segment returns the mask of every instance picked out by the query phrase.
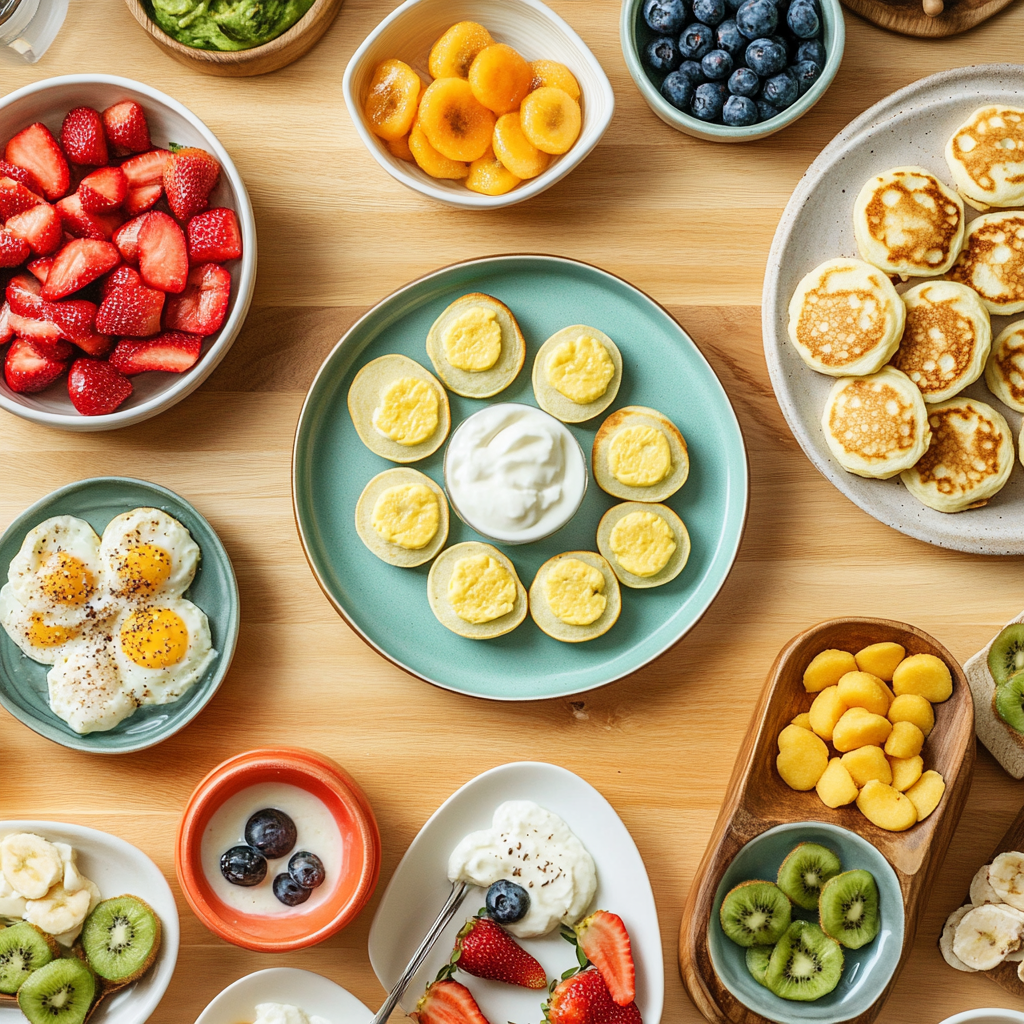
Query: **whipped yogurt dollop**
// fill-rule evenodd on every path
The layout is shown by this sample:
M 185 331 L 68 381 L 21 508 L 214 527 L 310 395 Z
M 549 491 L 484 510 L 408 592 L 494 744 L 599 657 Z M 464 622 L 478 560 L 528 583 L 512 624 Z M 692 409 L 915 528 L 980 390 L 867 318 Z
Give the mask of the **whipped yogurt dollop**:
M 301 1009 L 293 1005 L 273 1003 L 263 1003 L 256 1006 L 257 1017 L 253 1024 L 330 1024 L 323 1018 L 315 1015 L 309 1016 Z
M 516 543 L 532 542 L 557 530 L 573 516 L 583 497 L 587 485 L 586 465 L 580 447 L 566 426 L 538 408 L 516 403 L 503 403 L 484 408 L 466 419 L 452 435 L 445 458 L 445 483 L 456 511 L 472 527 L 489 538 Z
M 505 926 L 515 937 L 528 938 L 546 934 L 562 923 L 571 925 L 578 921 L 593 899 L 597 882 L 595 863 L 590 854 L 561 818 L 531 801 L 518 800 L 504 802 L 494 811 L 492 828 L 472 833 L 464 837 L 451 854 L 448 867 L 448 880 L 469 882 L 484 888 L 501 879 L 508 879 L 523 887 L 529 893 L 530 905 L 527 914 L 519 921 Z

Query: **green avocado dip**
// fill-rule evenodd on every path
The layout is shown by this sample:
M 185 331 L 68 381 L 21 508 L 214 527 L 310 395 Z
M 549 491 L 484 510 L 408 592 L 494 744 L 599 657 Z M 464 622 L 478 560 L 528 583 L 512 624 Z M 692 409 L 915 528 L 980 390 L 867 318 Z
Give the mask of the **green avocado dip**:
M 252 48 L 269 42 L 293 26 L 311 7 L 315 0 L 146 0 L 147 11 L 161 29 L 182 44 L 207 50 L 234 51 Z

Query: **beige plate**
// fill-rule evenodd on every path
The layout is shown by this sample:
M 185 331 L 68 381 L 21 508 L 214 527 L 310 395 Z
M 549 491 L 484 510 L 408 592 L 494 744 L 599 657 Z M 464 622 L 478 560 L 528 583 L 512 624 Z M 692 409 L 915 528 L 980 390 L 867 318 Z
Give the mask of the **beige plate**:
M 355 524 L 358 535 L 366 547 L 385 562 L 400 567 L 414 567 L 431 560 L 443 547 L 447 539 L 449 526 L 449 507 L 444 491 L 429 477 L 410 467 L 400 467 L 382 472 L 369 481 L 358 500 L 355 512 Z M 427 486 L 435 496 L 439 504 L 439 522 L 436 534 L 423 548 L 410 549 L 385 540 L 373 526 L 372 519 L 375 502 L 387 488 L 403 484 L 421 484 Z

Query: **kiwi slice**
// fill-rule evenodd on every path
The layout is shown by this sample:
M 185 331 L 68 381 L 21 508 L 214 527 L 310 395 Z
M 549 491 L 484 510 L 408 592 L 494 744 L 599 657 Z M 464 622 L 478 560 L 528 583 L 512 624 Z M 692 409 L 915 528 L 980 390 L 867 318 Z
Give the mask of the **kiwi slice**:
M 993 696 L 993 702 L 996 713 L 1010 728 L 1019 733 L 1024 733 L 1024 670 L 1010 677 L 1008 681 L 997 688 Z
M 785 999 L 799 1001 L 811 1001 L 821 998 L 834 990 L 838 984 L 843 970 L 844 958 L 841 947 L 815 924 L 800 920 L 792 922 L 772 952 L 764 983 L 776 995 Z
M 859 949 L 874 939 L 880 928 L 879 893 L 875 879 L 868 871 L 857 869 L 841 873 L 828 880 L 822 888 L 819 903 L 820 924 L 823 931 L 842 945 L 851 949 Z
M 795 847 L 785 859 L 779 869 L 777 883 L 780 889 L 798 906 L 807 910 L 817 910 L 821 888 L 825 882 L 842 871 L 841 861 L 833 851 L 816 843 L 804 842 Z
M 789 899 L 774 883 L 761 880 L 752 880 L 741 883 L 726 894 L 720 909 L 720 920 L 723 931 L 731 940 L 744 947 L 772 945 L 783 935 L 791 921 L 791 905 Z
M 772 946 L 751 946 L 746 949 L 745 960 L 747 969 L 753 978 L 761 985 L 765 985 L 765 979 L 773 948 Z
M 1001 687 L 1015 674 L 1024 670 L 1024 623 L 1013 623 L 1003 629 L 992 643 L 988 656 L 988 666 L 996 685 Z
M 20 1009 L 31 1024 L 83 1024 L 87 1018 L 97 993 L 96 979 L 86 964 L 76 958 L 54 960 L 33 973 L 22 985 L 18 993 L 18 1001 Z
M 24 922 L 0 930 L 0 994 L 15 994 L 31 973 L 51 962 L 59 953 L 59 948 L 52 938 L 30 923 Z
M 82 947 L 89 964 L 100 978 L 115 985 L 125 985 L 142 976 L 154 962 L 161 941 L 161 925 L 159 919 L 150 906 L 136 896 L 124 895 L 100 902 L 85 920 L 81 936 Z

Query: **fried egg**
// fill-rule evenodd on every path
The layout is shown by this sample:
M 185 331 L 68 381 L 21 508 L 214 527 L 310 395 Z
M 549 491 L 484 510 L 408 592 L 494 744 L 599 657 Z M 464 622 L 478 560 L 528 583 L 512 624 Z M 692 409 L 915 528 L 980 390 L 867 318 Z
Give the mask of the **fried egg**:
M 1008 325 L 995 340 L 985 370 L 985 380 L 990 391 L 1006 405 L 1018 412 L 1024 412 L 1024 319 Z
M 97 629 L 63 648 L 54 665 L 47 674 L 48 694 L 51 710 L 76 732 L 83 735 L 112 729 L 135 712 L 140 703 L 124 685 L 112 647 L 110 633 Z
M 540 567 L 529 590 L 529 606 L 531 615 L 539 628 L 553 638 L 566 643 L 586 642 L 602 635 L 614 625 L 621 611 L 621 594 L 615 573 L 604 557 L 592 551 L 569 551 L 551 558 Z
M 28 657 L 37 662 L 51 665 L 55 663 L 64 647 L 80 635 L 85 627 L 60 621 L 59 616 L 56 621 L 45 613 L 31 611 L 18 601 L 9 582 L 0 589 L 0 622 L 9 636 Z
M 166 512 L 152 508 L 138 508 L 113 518 L 104 530 L 100 551 L 108 594 L 114 602 L 144 603 L 182 596 L 193 581 L 200 558 L 200 549 L 186 528 Z

